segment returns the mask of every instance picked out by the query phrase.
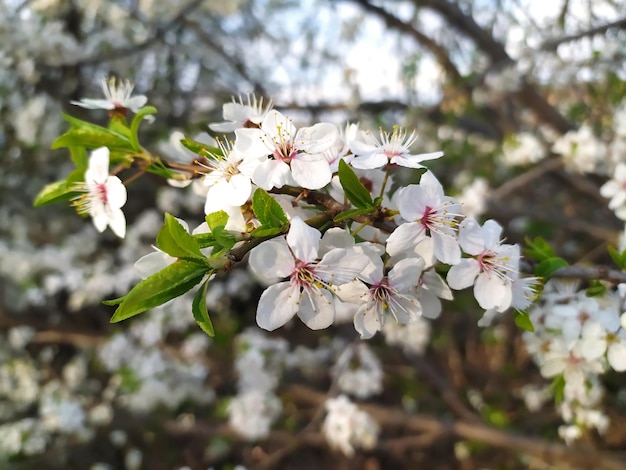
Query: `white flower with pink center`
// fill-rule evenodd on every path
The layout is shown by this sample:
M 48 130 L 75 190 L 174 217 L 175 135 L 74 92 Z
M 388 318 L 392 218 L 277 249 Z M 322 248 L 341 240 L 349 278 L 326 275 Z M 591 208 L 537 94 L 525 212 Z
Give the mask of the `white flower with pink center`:
M 85 182 L 75 185 L 74 190 L 85 193 L 74 199 L 73 204 L 80 214 L 89 214 L 97 230 L 102 233 L 108 225 L 118 237 L 124 238 L 126 229 L 126 223 L 124 214 L 121 209 L 126 202 L 127 198 L 126 188 L 119 178 L 109 174 L 109 149 L 104 146 L 93 151 L 89 159 L 89 166 L 85 173 Z
M 520 254 L 518 245 L 502 244 L 500 239 L 502 228 L 498 223 L 492 220 L 486 221 L 482 227 L 473 219 L 466 219 L 459 225 L 459 240 L 462 250 L 473 257 L 463 259 L 449 270 L 447 280 L 450 287 L 458 290 L 466 288 L 474 284 L 474 296 L 481 307 L 487 310 L 494 308 L 501 312 L 510 307 L 513 299 L 512 288 L 512 280 L 517 277 Z
M 250 252 L 249 267 L 261 279 L 272 284 L 262 293 L 257 310 L 257 322 L 260 327 L 270 331 L 285 325 L 296 313 L 310 329 L 323 329 L 334 323 L 335 311 L 335 298 L 331 288 L 351 282 L 367 265 L 369 259 L 356 249 L 334 248 L 327 252 L 319 259 L 321 233 L 316 229 L 307 225 L 301 218 L 296 216 L 291 221 L 291 227 L 285 239 L 265 241 Z M 286 281 L 275 283 L 285 277 Z

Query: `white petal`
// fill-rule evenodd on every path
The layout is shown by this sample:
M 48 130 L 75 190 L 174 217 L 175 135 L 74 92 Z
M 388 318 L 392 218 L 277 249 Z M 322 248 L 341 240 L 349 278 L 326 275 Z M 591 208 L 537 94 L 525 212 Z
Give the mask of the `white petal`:
M 296 128 L 290 119 L 289 119 L 281 113 L 275 110 L 270 110 L 261 123 L 261 128 L 273 142 L 288 142 L 292 140 L 296 133 Z
M 297 259 L 306 262 L 311 262 L 317 259 L 319 250 L 319 245 L 321 237 L 321 233 L 316 229 L 306 224 L 300 217 L 297 216 L 292 218 L 290 228 L 286 238 L 289 246 Z
M 362 339 L 367 339 L 373 337 L 376 333 L 376 332 L 381 330 L 383 326 L 381 319 L 372 307 L 369 310 L 365 304 L 356 312 L 354 319 L 354 325 L 355 329 L 360 335 Z
M 301 187 L 308 189 L 319 189 L 324 187 L 332 180 L 332 174 L 327 160 L 323 158 L 315 160 L 306 160 L 297 158 L 291 161 L 291 171 L 294 179 Z
M 323 152 L 333 146 L 339 135 L 339 131 L 335 125 L 330 123 L 319 123 L 309 127 L 301 128 L 297 133 L 295 137 L 295 142 L 297 149 L 311 154 Z
M 155 251 L 144 256 L 134 263 L 134 267 L 142 278 L 145 279 L 168 266 L 175 261 L 175 258 L 161 251 Z
M 294 268 L 294 261 L 287 245 L 284 241 L 276 240 L 267 240 L 251 250 L 249 258 L 249 266 L 255 275 L 268 282 L 273 282 L 281 278 L 289 276 Z
M 146 104 L 148 100 L 146 96 L 144 95 L 136 95 L 129 99 L 126 103 L 122 103 L 126 107 L 136 113 L 136 112 Z
M 107 100 L 97 99 L 86 99 L 86 98 L 79 101 L 71 101 L 71 105 L 72 104 L 79 106 L 86 109 L 100 109 L 111 110 L 115 108 L 114 104 Z
M 607 356 L 609 363 L 613 369 L 619 372 L 626 371 L 626 345 L 623 343 L 614 343 L 609 347 Z
M 107 205 L 113 208 L 119 209 L 124 206 L 127 200 L 127 191 L 125 186 L 117 176 L 109 176 L 106 181 L 105 185 L 107 197 Z
M 451 267 L 447 275 L 447 281 L 450 288 L 457 290 L 461 290 L 470 286 L 473 284 L 474 280 L 480 271 L 480 267 L 477 261 L 468 257 L 467 259 L 463 259 L 457 264 Z
M 360 169 L 372 169 L 379 168 L 388 163 L 388 157 L 383 153 L 375 153 L 370 155 L 362 156 L 358 156 L 349 163 L 355 168 Z
M 294 316 L 298 309 L 299 296 L 299 287 L 293 286 L 288 282 L 283 282 L 269 287 L 264 291 L 259 300 L 256 317 L 258 326 L 266 330 L 272 331 L 284 325 Z
M 89 165 L 87 170 L 85 173 L 85 180 L 87 183 L 94 182 L 98 184 L 104 183 L 109 177 L 109 149 L 106 147 L 100 147 L 92 152 L 89 158 Z
M 359 250 L 351 249 L 336 248 L 328 252 L 320 261 L 317 266 L 318 273 L 323 280 L 334 285 L 341 285 L 349 282 L 353 280 L 363 271 L 370 261 L 368 257 Z
M 453 300 L 453 296 L 452 292 L 447 284 L 443 278 L 433 270 L 430 270 L 423 273 L 422 278 L 422 284 L 426 287 L 438 297 L 442 299 L 449 300 Z
M 423 259 L 419 258 L 406 258 L 395 264 L 388 274 L 389 284 L 400 292 L 405 292 L 411 288 L 417 286 L 420 276 L 425 264 Z
M 486 273 L 482 273 L 478 275 L 474 288 L 474 295 L 480 306 L 484 309 L 498 308 L 501 307 L 506 297 L 507 287 L 500 278 L 495 275 L 490 275 Z
M 117 209 L 111 208 L 109 212 L 109 216 L 108 223 L 112 230 L 118 237 L 123 238 L 125 237 L 126 227 L 126 222 L 124 214 L 121 209 Z
M 426 236 L 424 226 L 418 222 L 408 222 L 400 225 L 391 233 L 387 240 L 386 247 L 386 251 L 392 256 L 394 256 L 405 253 L 407 254 L 413 250 L 422 239 Z
M 476 220 L 470 218 L 466 218 L 459 224 L 459 241 L 461 246 L 465 252 L 471 255 L 479 255 L 485 248 L 485 238 L 481 227 Z
M 292 179 L 289 165 L 282 161 L 274 160 L 266 160 L 258 165 L 254 171 L 252 181 L 258 186 L 266 190 L 269 190 L 275 187 L 279 188 L 285 185 Z
M 310 288 L 304 290 L 301 296 L 298 312 L 299 317 L 310 329 L 317 330 L 327 328 L 334 322 L 335 312 L 334 300 L 331 292 L 325 289 L 314 288 Z
M 227 188 L 225 196 L 230 206 L 241 206 L 249 199 L 252 191 L 252 186 L 250 178 L 241 174 L 233 175 L 226 186 Z
M 434 253 L 437 259 L 446 264 L 454 265 L 459 263 L 461 259 L 461 250 L 458 241 L 454 236 L 436 232 L 431 232 L 434 244 Z

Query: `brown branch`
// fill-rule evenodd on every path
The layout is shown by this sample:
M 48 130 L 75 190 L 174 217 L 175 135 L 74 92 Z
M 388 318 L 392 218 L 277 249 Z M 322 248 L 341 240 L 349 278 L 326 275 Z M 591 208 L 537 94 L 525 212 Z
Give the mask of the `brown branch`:
M 546 463 L 568 463 L 572 465 L 577 465 L 581 468 L 589 468 L 611 470 L 626 470 L 626 462 L 617 455 L 602 452 L 592 448 L 569 446 L 536 438 L 522 436 L 503 430 L 494 428 L 480 423 L 463 421 L 445 421 L 426 414 L 410 414 L 403 410 L 371 404 L 358 404 L 361 408 L 370 414 L 382 428 L 392 428 L 429 435 L 480 441 L 488 445 L 517 452 L 530 454 L 539 458 Z M 309 404 L 318 404 L 326 400 L 326 395 L 300 385 L 293 385 L 287 390 L 294 400 Z
M 626 283 L 626 272 L 613 269 L 603 266 L 584 267 L 580 266 L 569 266 L 560 269 L 553 274 L 552 277 L 559 278 L 579 279 L 588 280 L 605 280 L 615 284 L 622 283 Z
M 579 32 L 579 33 L 551 39 L 545 41 L 540 45 L 539 50 L 546 51 L 555 52 L 560 45 L 566 43 L 579 40 L 588 37 L 606 33 L 609 30 L 615 28 L 621 29 L 622 28 L 626 28 L 626 17 L 618 20 Z

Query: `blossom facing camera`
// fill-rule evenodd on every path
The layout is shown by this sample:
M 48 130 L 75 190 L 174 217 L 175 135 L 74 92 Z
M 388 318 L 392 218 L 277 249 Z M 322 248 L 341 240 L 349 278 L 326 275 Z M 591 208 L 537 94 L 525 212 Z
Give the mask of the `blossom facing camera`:
M 127 198 L 126 188 L 119 178 L 109 174 L 109 149 L 104 146 L 93 151 L 89 160 L 89 165 L 85 173 L 85 181 L 76 185 L 74 189 L 79 192 L 85 193 L 72 200 L 79 214 L 90 215 L 97 230 L 102 233 L 108 225 L 118 237 L 124 238 L 126 229 L 126 223 L 124 214 L 121 209 L 126 202 Z
M 117 115 L 126 116 L 129 110 L 135 113 L 147 103 L 147 97 L 144 95 L 131 96 L 135 85 L 129 80 L 121 80 L 117 81 L 115 77 L 106 78 L 104 76 L 101 80 L 101 87 L 106 99 L 94 99 L 84 98 L 79 101 L 71 101 L 72 104 L 88 109 L 101 109 L 108 110 L 111 115 Z

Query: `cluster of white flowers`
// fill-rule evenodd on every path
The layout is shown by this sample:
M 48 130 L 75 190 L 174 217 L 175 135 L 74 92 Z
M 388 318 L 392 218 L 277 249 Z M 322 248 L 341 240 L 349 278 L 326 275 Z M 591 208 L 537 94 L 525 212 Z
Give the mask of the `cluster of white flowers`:
M 584 428 L 595 428 L 601 433 L 608 427 L 608 417 L 602 413 L 599 405 L 604 391 L 598 377 L 609 369 L 621 372 L 626 370 L 626 316 L 625 312 L 626 285 L 621 284 L 616 291 L 607 290 L 602 296 L 588 297 L 585 292 L 578 289 L 578 283 L 552 280 L 548 283 L 539 303 L 534 306 L 529 314 L 536 332 L 525 332 L 523 336 L 526 346 L 544 377 L 562 379 L 561 384 L 554 387 L 563 395 L 558 407 L 566 424 L 561 430 L 562 437 L 568 441 L 580 436 Z
M 589 125 L 584 124 L 577 129 L 568 132 L 557 139 L 552 146 L 552 151 L 557 154 L 562 155 L 564 159 L 566 167 L 581 173 L 606 173 L 608 150 L 606 143 L 597 138 Z
M 338 358 L 333 371 L 338 388 L 344 393 L 349 394 L 357 398 L 364 399 L 381 393 L 383 389 L 383 371 L 380 361 L 369 346 L 365 343 L 359 343 L 352 347 L 346 349 Z
M 361 410 L 344 395 L 341 395 L 335 398 L 329 398 L 326 402 L 326 409 L 327 413 L 322 427 L 322 431 L 331 447 L 338 449 L 347 456 L 353 456 L 355 451 L 355 447 L 363 449 L 372 449 L 377 443 L 379 428 L 375 420 L 367 413 Z
M 238 335 L 236 342 L 237 356 L 235 362 L 235 368 L 239 378 L 237 386 L 238 394 L 232 398 L 228 406 L 229 423 L 235 431 L 247 440 L 257 440 L 267 436 L 272 424 L 279 416 L 282 410 L 282 405 L 275 393 L 282 373 L 288 346 L 286 340 L 270 338 L 257 330 L 250 329 Z

